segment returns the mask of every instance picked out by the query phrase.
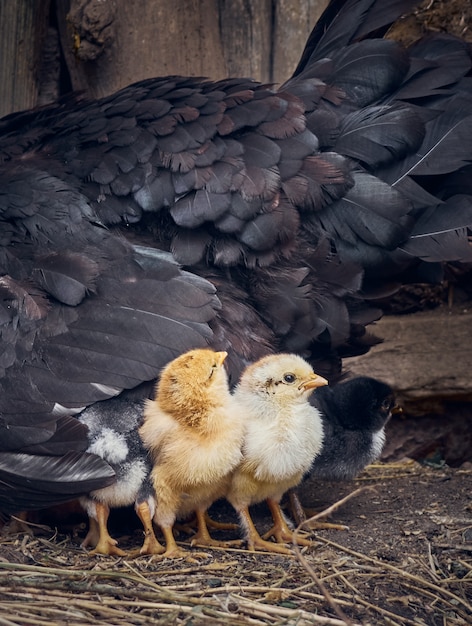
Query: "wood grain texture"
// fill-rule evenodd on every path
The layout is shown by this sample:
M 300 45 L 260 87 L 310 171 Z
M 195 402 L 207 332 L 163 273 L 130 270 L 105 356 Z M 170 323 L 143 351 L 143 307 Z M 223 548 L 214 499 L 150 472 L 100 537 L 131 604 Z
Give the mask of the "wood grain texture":
M 472 397 L 472 332 L 472 312 L 468 310 L 449 310 L 445 308 L 431 312 L 424 312 L 401 316 L 385 316 L 372 329 L 375 334 L 383 338 L 383 342 L 372 348 L 368 354 L 345 360 L 345 369 L 356 375 L 365 375 L 377 377 L 390 384 L 397 392 L 401 400 L 408 403 L 426 400 L 431 397 L 465 400 Z
M 10 0 L 1 2 L 0 11 L 0 79 L 1 88 L 0 109 L 0 117 L 11 112 L 36 106 L 38 94 L 38 79 L 41 44 L 46 28 L 49 0 L 38 0 L 34 2 L 24 2 L 24 0 Z
M 269 0 L 161 0 L 154 2 L 147 0 L 116 0 L 112 3 L 101 3 L 96 0 L 58 0 L 58 20 L 64 52 L 74 89 L 87 91 L 93 97 L 103 96 L 131 83 L 149 77 L 175 74 L 208 77 L 215 80 L 233 76 L 248 77 L 265 82 L 282 82 L 289 77 L 295 67 L 309 33 L 328 0 L 284 0 L 274 3 Z M 104 23 L 108 29 L 104 35 Z

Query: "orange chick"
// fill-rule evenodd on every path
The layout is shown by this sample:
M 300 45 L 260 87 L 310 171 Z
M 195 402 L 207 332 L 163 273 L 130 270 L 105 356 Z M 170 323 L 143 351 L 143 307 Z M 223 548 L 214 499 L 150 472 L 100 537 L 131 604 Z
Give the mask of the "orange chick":
M 230 393 L 227 374 L 224 365 L 227 352 L 215 352 L 209 349 L 196 349 L 181 355 L 165 367 L 156 386 L 155 399 L 146 401 L 144 413 L 144 422 L 140 429 L 141 436 L 150 453 L 154 465 L 151 476 L 155 490 L 157 503 L 154 520 L 161 528 L 166 542 L 166 552 L 161 556 L 173 558 L 185 556 L 186 552 L 177 546 L 172 529 L 177 518 L 185 518 L 194 511 L 197 517 L 198 531 L 192 542 L 201 545 L 228 545 L 211 539 L 206 523 L 206 510 L 215 501 L 224 496 L 229 486 L 231 473 L 242 459 L 241 448 L 244 429 L 243 418 Z
M 310 365 L 301 357 L 291 354 L 281 354 L 264 357 L 250 366 L 244 371 L 234 394 L 234 398 L 245 418 L 246 426 L 243 447 L 243 460 L 233 474 L 227 498 L 237 511 L 246 534 L 249 550 L 260 549 L 283 553 L 290 553 L 289 549 L 281 544 L 292 540 L 292 533 L 280 507 L 280 500 L 285 492 L 299 483 L 321 449 L 323 438 L 323 427 L 320 412 L 309 404 L 308 399 L 314 388 L 328 384 L 325 379 L 314 373 Z M 255 527 L 249 512 L 249 505 L 267 500 L 275 524 L 265 537 L 274 536 L 277 544 L 262 538 Z M 300 543 L 309 543 L 301 538 Z

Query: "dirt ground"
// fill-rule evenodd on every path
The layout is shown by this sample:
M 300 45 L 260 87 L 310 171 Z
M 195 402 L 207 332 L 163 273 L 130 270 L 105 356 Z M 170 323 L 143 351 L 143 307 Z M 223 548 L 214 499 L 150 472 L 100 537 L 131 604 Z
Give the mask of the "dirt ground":
M 34 536 L 24 533 L 5 535 L 0 539 L 0 625 L 55 624 L 79 625 L 110 624 L 262 625 L 361 624 L 365 626 L 379 624 L 445 626 L 460 626 L 472 623 L 472 465 L 457 469 L 424 467 L 415 462 L 395 464 L 380 464 L 369 467 L 356 481 L 337 484 L 305 483 L 300 494 L 305 506 L 326 508 L 346 495 L 355 494 L 329 517 L 329 521 L 348 525 L 349 530 L 313 530 L 313 547 L 293 550 L 293 556 L 253 553 L 240 549 L 205 549 L 205 559 L 168 561 L 152 557 L 123 558 L 87 555 L 79 545 L 86 532 L 85 524 L 36 526 Z M 137 548 L 142 542 L 142 533 L 134 524 L 134 516 L 120 517 L 115 511 L 109 527 L 123 549 Z M 260 532 L 268 529 L 271 522 L 264 504 L 254 508 L 253 517 Z M 219 521 L 236 521 L 234 514 L 226 503 L 216 503 L 211 515 Z M 213 532 L 220 539 L 236 538 L 235 532 Z M 178 538 L 188 545 L 188 537 L 183 534 Z

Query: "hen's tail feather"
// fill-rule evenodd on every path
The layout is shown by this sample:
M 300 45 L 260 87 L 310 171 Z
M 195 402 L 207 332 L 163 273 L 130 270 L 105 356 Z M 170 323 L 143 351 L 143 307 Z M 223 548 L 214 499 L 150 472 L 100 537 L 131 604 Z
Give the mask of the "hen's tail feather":
M 3 511 L 12 513 L 27 510 L 43 508 L 71 500 L 96 489 L 111 485 L 115 480 L 115 474 L 111 467 L 101 459 L 95 455 L 71 452 L 63 456 L 41 456 L 29 454 L 0 452 L 0 500 Z
M 294 78 L 300 74 L 315 61 L 330 56 L 336 51 L 373 34 L 380 38 L 400 16 L 413 8 L 421 0 L 396 0 L 386 3 L 381 0 L 332 0 L 328 5 L 310 34 L 299 62 L 293 74 Z

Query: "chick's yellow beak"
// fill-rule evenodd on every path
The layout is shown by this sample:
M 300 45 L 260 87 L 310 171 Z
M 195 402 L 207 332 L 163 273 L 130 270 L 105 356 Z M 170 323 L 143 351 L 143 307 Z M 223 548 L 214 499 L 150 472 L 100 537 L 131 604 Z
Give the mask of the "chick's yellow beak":
M 305 390 L 309 389 L 313 389 L 321 386 L 328 385 L 328 381 L 320 375 L 314 374 L 300 384 L 299 389 L 303 389 Z
M 228 355 L 228 354 L 226 351 L 216 352 L 216 359 L 219 366 L 221 366 L 225 360 Z

